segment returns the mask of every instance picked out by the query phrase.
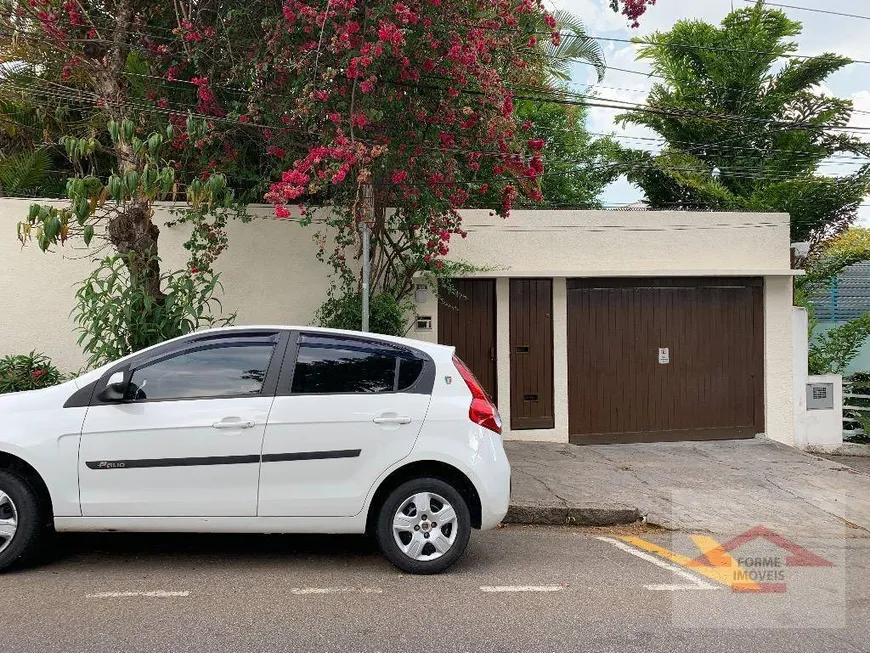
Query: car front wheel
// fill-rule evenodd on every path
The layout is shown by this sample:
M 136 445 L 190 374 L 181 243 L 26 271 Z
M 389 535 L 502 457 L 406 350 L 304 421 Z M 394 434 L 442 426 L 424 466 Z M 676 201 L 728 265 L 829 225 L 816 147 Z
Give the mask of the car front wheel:
M 405 572 L 417 574 L 429 574 L 440 573 L 454 564 L 462 555 L 468 542 L 471 528 L 469 511 L 465 501 L 457 490 L 447 483 L 436 478 L 421 478 L 406 482 L 391 492 L 382 506 L 378 517 L 377 538 L 382 552 L 394 565 Z
M 0 469 L 0 571 L 18 563 L 23 562 L 38 550 L 45 521 L 45 509 L 41 504 L 37 493 L 26 479 L 10 471 Z

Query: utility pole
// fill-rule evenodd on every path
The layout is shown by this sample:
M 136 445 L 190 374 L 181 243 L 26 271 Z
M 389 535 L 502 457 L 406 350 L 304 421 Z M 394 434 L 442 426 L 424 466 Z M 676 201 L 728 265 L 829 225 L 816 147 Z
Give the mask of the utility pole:
M 370 332 L 370 281 L 371 275 L 370 242 L 371 234 L 370 221 L 374 213 L 373 190 L 371 184 L 365 184 L 363 188 L 363 200 L 364 204 L 363 219 L 360 224 L 362 243 L 362 257 L 363 261 L 362 272 L 362 318 L 361 331 Z

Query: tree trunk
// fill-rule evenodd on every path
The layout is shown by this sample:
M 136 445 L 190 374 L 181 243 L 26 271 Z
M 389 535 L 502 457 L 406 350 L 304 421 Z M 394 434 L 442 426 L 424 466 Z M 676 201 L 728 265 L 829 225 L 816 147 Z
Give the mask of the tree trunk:
M 163 302 L 164 296 L 160 287 L 161 270 L 158 255 L 158 243 L 159 229 L 151 219 L 152 210 L 146 200 L 135 200 L 129 204 L 124 212 L 117 215 L 108 223 L 107 230 L 110 241 L 118 252 L 126 257 L 126 261 L 131 277 L 135 277 L 143 283 L 147 292 L 159 303 Z
M 160 285 L 161 270 L 158 255 L 158 244 L 159 228 L 152 221 L 153 212 L 148 201 L 141 197 L 135 197 L 107 224 L 107 233 L 110 241 L 118 252 L 126 257 L 126 263 L 131 277 L 139 280 L 158 305 L 165 300 Z M 120 0 L 116 9 L 115 24 L 110 45 L 104 59 L 104 68 L 97 77 L 97 91 L 104 100 L 111 117 L 119 123 L 125 118 L 124 72 L 130 47 L 130 35 L 137 9 L 137 0 Z M 136 159 L 130 143 L 120 142 L 115 144 L 118 169 L 121 174 L 138 170 Z

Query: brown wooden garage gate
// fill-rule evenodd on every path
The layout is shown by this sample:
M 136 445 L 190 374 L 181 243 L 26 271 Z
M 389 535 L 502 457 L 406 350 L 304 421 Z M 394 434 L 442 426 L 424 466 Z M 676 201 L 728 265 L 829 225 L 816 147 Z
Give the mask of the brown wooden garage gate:
M 654 278 L 646 279 L 571 279 L 567 281 L 569 405 L 569 441 L 578 444 L 748 438 L 763 430 L 763 283 L 761 279 L 731 278 Z

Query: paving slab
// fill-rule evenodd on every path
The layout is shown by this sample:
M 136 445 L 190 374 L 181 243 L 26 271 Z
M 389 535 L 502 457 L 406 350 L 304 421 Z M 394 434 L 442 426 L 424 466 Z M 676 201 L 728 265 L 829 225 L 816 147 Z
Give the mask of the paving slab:
M 520 523 L 607 525 L 632 522 L 638 519 L 667 528 L 731 535 L 762 525 L 784 535 L 870 537 L 870 476 L 842 463 L 821 458 L 761 437 L 754 440 L 577 446 L 564 444 L 507 441 L 505 447 L 513 469 L 512 504 L 506 521 Z

